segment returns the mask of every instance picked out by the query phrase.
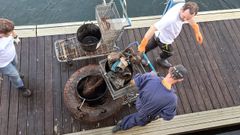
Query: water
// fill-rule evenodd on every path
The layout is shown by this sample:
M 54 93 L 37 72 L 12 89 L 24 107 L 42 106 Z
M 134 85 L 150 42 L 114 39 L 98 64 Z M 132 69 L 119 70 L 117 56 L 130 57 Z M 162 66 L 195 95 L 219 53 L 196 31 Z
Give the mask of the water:
M 10 19 L 14 21 L 16 25 L 25 25 L 46 24 L 52 23 L 71 22 L 91 20 L 95 20 L 95 6 L 102 3 L 102 0 L 0 0 L 1 5 L 0 6 L 1 17 L 5 17 Z M 131 17 L 144 16 L 155 15 L 159 15 L 163 10 L 165 6 L 166 0 L 126 0 L 128 8 L 128 15 Z M 221 9 L 231 9 L 240 8 L 240 0 L 191 0 L 198 3 L 200 7 L 200 11 L 216 10 Z M 114 0 L 117 2 L 119 0 Z M 116 4 L 119 5 L 119 3 Z

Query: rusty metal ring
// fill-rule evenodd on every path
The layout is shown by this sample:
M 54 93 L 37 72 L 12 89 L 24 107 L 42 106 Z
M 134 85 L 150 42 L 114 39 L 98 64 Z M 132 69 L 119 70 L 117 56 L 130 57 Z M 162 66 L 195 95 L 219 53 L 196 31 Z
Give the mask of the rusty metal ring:
M 120 110 L 122 106 L 123 100 L 123 98 L 119 98 L 115 100 L 113 100 L 111 95 L 109 91 L 106 92 L 106 98 L 104 103 L 94 107 L 90 106 L 86 103 L 87 104 L 84 103 L 80 109 L 80 106 L 82 102 L 82 101 L 76 94 L 76 90 L 75 90 L 78 83 L 79 78 L 81 78 L 89 75 L 98 74 L 100 73 L 98 65 L 89 65 L 79 69 L 71 75 L 71 76 L 67 82 L 64 89 L 64 102 L 68 110 L 70 111 L 74 118 L 85 122 L 98 122 L 107 118 L 108 117 L 112 116 L 112 115 Z

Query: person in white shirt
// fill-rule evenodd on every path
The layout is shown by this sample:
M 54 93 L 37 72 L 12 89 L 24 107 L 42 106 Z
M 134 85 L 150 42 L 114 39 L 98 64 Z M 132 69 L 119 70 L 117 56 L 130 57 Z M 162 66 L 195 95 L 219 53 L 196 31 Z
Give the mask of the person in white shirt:
M 198 24 L 195 22 L 193 18 L 197 15 L 199 8 L 196 2 L 188 2 L 186 3 L 178 3 L 168 10 L 165 15 L 162 16 L 161 20 L 152 25 L 146 33 L 138 48 L 138 50 L 141 54 L 145 52 L 146 53 L 155 48 L 158 46 L 163 51 L 159 54 L 161 55 L 156 60 L 158 64 L 164 67 L 168 68 L 172 66 L 166 59 L 173 55 L 173 48 L 171 44 L 173 43 L 175 38 L 178 36 L 182 29 L 183 24 L 188 23 L 191 25 L 194 31 L 196 37 L 196 41 L 200 44 L 202 44 L 203 39 L 201 34 L 199 28 Z M 143 63 L 145 63 L 144 60 Z
M 14 30 L 14 24 L 13 22 L 9 20 L 4 18 L 0 18 L 0 73 L 2 73 L 4 75 L 8 76 L 13 85 L 19 90 L 22 91 L 23 96 L 28 97 L 32 94 L 31 90 L 27 89 L 24 85 L 23 81 L 20 76 L 16 67 L 17 62 L 16 49 L 15 51 L 14 39 L 17 39 L 17 35 Z

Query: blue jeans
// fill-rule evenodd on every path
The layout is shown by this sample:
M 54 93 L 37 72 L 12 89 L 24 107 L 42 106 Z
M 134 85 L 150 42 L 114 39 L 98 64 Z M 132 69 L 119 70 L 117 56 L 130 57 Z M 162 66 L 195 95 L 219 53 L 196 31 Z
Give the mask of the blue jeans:
M 4 75 L 8 76 L 10 80 L 16 88 L 23 87 L 24 85 L 22 79 L 21 79 L 17 69 L 16 67 L 17 61 L 17 57 L 16 55 L 12 62 L 7 65 L 7 66 L 0 68 L 0 72 Z

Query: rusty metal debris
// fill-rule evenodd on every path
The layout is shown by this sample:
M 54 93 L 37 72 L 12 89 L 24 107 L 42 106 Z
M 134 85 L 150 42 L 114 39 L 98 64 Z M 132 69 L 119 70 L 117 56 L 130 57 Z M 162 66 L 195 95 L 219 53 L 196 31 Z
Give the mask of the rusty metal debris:
M 76 120 L 77 119 L 86 122 L 98 122 L 107 118 L 111 116 L 122 108 L 123 98 L 120 98 L 116 100 L 113 100 L 111 95 L 109 91 L 107 90 L 103 97 L 94 101 L 89 101 L 81 99 L 78 94 L 76 89 L 80 81 L 85 78 L 91 76 L 93 76 L 89 78 L 91 82 L 87 82 L 85 87 L 86 89 L 85 94 L 87 95 L 95 92 L 91 86 L 94 82 L 94 80 L 97 80 L 99 76 L 95 76 L 100 74 L 99 67 L 98 65 L 89 65 L 79 69 L 71 75 L 71 76 L 67 82 L 64 89 L 64 102 L 66 106 Z M 96 81 L 95 88 L 102 84 L 103 82 L 105 85 L 105 81 L 100 80 Z
M 104 82 L 103 78 L 99 75 L 100 76 L 92 76 L 88 77 L 86 81 L 84 83 L 83 92 L 83 96 L 86 97 L 92 97 L 92 95 L 94 95 L 97 91 L 99 89 L 97 89 L 103 82 L 104 84 Z
M 105 31 L 109 30 L 111 25 L 111 24 L 106 20 L 110 18 L 105 16 L 103 17 L 101 17 L 101 23 L 100 24 Z

